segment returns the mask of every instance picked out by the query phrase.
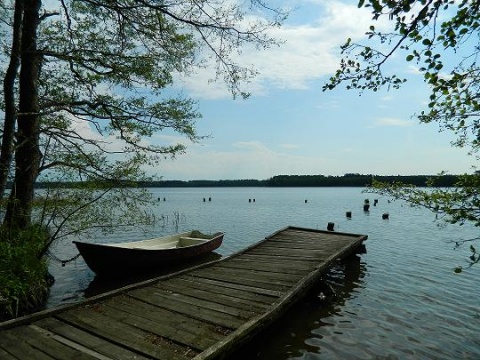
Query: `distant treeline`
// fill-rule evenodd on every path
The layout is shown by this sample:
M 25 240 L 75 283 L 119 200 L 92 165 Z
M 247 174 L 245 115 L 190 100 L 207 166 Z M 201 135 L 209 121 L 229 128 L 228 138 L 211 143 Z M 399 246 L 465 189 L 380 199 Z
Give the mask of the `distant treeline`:
M 278 175 L 266 180 L 255 180 L 251 179 L 237 180 L 192 180 L 188 181 L 172 180 L 145 182 L 137 184 L 143 187 L 364 187 L 372 184 L 372 179 L 383 182 L 391 183 L 396 182 L 401 182 L 405 184 L 410 184 L 421 187 L 426 186 L 428 179 L 435 178 L 435 186 L 444 187 L 449 187 L 454 186 L 457 181 L 457 175 L 444 175 L 440 176 L 434 175 L 390 176 L 386 176 L 354 174 L 346 174 L 342 176 L 306 175 Z
M 458 179 L 458 175 L 435 175 L 387 176 L 355 174 L 346 174 L 342 176 L 306 175 L 278 175 L 266 180 L 245 179 L 241 180 L 192 180 L 188 181 L 176 180 L 164 180 L 139 182 L 135 184 L 129 182 L 127 185 L 142 187 L 363 187 L 371 185 L 373 179 L 378 181 L 390 183 L 399 182 L 406 184 L 410 184 L 421 187 L 426 186 L 429 179 L 435 179 L 435 185 L 441 187 L 450 187 L 454 186 Z M 55 183 L 40 182 L 36 184 L 36 188 L 45 188 L 50 186 L 61 187 L 74 187 L 81 184 L 63 182 Z M 121 184 L 105 184 L 105 186 L 115 186 Z

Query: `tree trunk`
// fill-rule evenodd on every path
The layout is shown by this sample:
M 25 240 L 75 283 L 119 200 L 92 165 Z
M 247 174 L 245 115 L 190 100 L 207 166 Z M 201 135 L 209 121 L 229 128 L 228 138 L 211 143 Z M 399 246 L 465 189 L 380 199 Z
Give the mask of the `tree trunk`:
M 10 55 L 10 62 L 5 75 L 4 82 L 5 115 L 0 156 L 0 200 L 3 199 L 13 155 L 13 144 L 15 128 L 16 116 L 15 89 L 15 82 L 17 78 L 20 61 L 21 40 L 23 9 L 23 0 L 17 0 L 15 3 L 13 26 L 12 43 Z
M 21 54 L 21 63 L 19 85 L 19 108 L 17 116 L 17 145 L 15 153 L 15 177 L 4 221 L 7 225 L 22 229 L 30 226 L 34 189 L 34 184 L 38 175 L 38 170 L 41 158 L 39 146 L 39 133 L 40 123 L 38 89 L 38 85 L 41 63 L 41 56 L 37 50 L 37 33 L 39 22 L 39 12 L 41 5 L 41 0 L 24 0 L 24 13 L 22 25 Z

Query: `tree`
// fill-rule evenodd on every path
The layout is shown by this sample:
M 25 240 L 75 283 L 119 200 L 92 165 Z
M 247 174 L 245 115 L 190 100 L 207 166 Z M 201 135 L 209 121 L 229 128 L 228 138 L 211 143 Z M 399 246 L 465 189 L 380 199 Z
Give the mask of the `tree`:
M 148 211 L 152 200 L 147 191 L 134 188 L 138 182 L 150 180 L 145 169 L 158 166 L 165 157 L 174 157 L 186 150 L 183 144 L 164 144 L 154 138 L 160 132 L 184 136 L 194 142 L 204 138 L 196 132 L 195 121 L 201 117 L 196 102 L 173 89 L 175 77 L 189 74 L 212 61 L 216 64 L 216 80 L 222 77 L 233 96 L 248 97 L 240 85 L 256 74 L 255 69 L 243 67 L 233 61 L 233 55 L 244 47 L 253 45 L 260 49 L 277 44 L 276 40 L 268 36 L 268 29 L 280 25 L 285 15 L 282 11 L 270 8 L 260 0 L 251 0 L 249 4 L 213 0 L 168 2 L 153 0 L 67 0 L 47 1 L 43 6 L 41 0 L 0 0 L 0 74 L 4 79 L 1 91 L 0 108 L 4 115 L 1 130 L 0 167 L 0 199 L 3 221 L 0 227 L 2 254 L 10 254 L 0 262 L 0 298 L 7 298 L 6 310 L 16 308 L 15 301 L 21 299 L 27 305 L 44 297 L 49 284 L 45 256 L 57 239 L 74 235 L 98 235 L 98 231 L 152 221 L 155 215 Z M 48 186 L 38 195 L 34 187 L 40 178 Z M 7 183 L 12 184 L 8 199 L 3 199 Z
M 393 24 L 391 32 L 378 31 L 373 24 L 367 33 L 369 44 L 355 44 L 349 38 L 342 48 L 342 53 L 346 56 L 341 61 L 339 68 L 324 87 L 324 91 L 333 89 L 346 82 L 347 89 L 376 91 L 383 87 L 397 89 L 407 81 L 396 74 L 385 73 L 385 65 L 394 54 L 403 53 L 407 62 L 414 62 L 431 90 L 428 107 L 417 116 L 421 123 L 437 122 L 442 130 L 452 131 L 456 136 L 456 140 L 451 145 L 470 148 L 470 155 L 478 159 L 480 146 L 480 68 L 476 60 L 480 54 L 479 40 L 480 18 L 479 8 L 480 2 L 475 0 L 462 0 L 457 2 L 448 0 L 416 0 L 396 1 L 360 0 L 357 6 L 371 9 L 374 22 L 386 17 Z M 375 183 L 369 190 L 403 199 L 413 204 L 426 207 L 439 213 L 448 222 L 460 224 L 467 222 L 480 226 L 480 180 L 478 174 L 464 174 L 454 188 L 448 190 L 436 188 L 433 179 L 430 189 L 420 189 L 402 184 Z M 470 265 L 479 262 L 480 258 L 475 246 L 471 245 Z M 469 239 L 462 242 L 473 241 L 478 239 Z M 456 271 L 462 271 L 460 266 Z
M 4 114 L 3 133 L 0 154 L 0 200 L 3 199 L 10 167 L 13 155 L 13 143 L 14 139 L 16 111 L 15 92 L 15 83 L 20 62 L 20 44 L 21 28 L 23 12 L 23 2 L 16 2 L 15 4 L 13 24 L 11 24 L 12 32 L 11 49 L 9 55 L 9 63 L 5 74 L 3 83 L 4 99 Z
M 146 180 L 146 166 L 157 166 L 163 158 L 183 153 L 185 147 L 181 144 L 160 144 L 153 139 L 161 131 L 173 131 L 194 141 L 203 139 L 195 130 L 195 121 L 200 118 L 196 101 L 174 93 L 171 85 L 176 74 L 188 74 L 211 59 L 216 62 L 217 77 L 222 77 L 233 95 L 248 96 L 241 88 L 242 82 L 255 75 L 255 69 L 241 67 L 232 60 L 232 54 L 251 44 L 263 49 L 278 43 L 267 35 L 268 28 L 279 26 L 285 15 L 280 10 L 272 9 L 259 0 L 252 0 L 250 7 L 235 3 L 225 3 L 218 0 L 163 2 L 152 0 L 61 0 L 42 6 L 41 0 L 17 0 L 10 2 L 0 1 L 0 22 L 12 32 L 3 38 L 4 61 L 9 64 L 4 75 L 3 102 L 4 117 L 0 161 L 0 198 L 8 179 L 13 183 L 3 222 L 9 228 L 27 228 L 31 225 L 35 183 L 39 177 L 58 186 L 47 191 L 48 200 L 36 214 L 35 222 L 40 221 L 53 228 L 54 235 L 68 222 L 83 225 L 69 230 L 65 233 L 80 231 L 88 227 L 103 226 L 110 223 L 96 206 L 101 199 L 111 208 L 113 199 L 118 201 L 112 216 L 133 222 L 134 218 L 121 215 L 143 213 L 133 211 L 133 205 L 141 208 L 148 200 L 139 192 L 128 188 L 138 181 Z M 75 182 L 76 190 L 69 193 L 61 184 L 66 181 Z

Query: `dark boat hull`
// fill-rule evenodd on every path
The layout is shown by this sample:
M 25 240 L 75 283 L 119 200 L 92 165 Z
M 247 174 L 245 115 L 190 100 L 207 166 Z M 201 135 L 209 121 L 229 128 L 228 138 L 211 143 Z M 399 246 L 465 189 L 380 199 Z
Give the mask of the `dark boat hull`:
M 222 233 L 207 241 L 201 244 L 186 247 L 157 250 L 150 250 L 115 247 L 102 244 L 97 244 L 74 241 L 74 242 L 89 268 L 97 274 L 118 274 L 131 272 L 144 271 L 160 268 L 199 257 L 210 253 L 222 245 L 224 233 Z

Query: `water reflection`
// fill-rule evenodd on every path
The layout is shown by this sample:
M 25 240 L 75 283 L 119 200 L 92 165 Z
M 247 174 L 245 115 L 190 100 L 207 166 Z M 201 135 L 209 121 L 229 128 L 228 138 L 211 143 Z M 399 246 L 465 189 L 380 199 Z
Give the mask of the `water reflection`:
M 145 281 L 150 279 L 175 273 L 192 267 L 197 266 L 221 259 L 223 255 L 214 252 L 177 264 L 173 264 L 168 266 L 149 271 L 136 273 L 123 273 L 118 276 L 114 276 L 114 274 L 110 274 L 107 276 L 96 275 L 84 291 L 84 297 L 90 297 L 94 296 L 139 282 Z
M 346 301 L 356 296 L 357 289 L 363 287 L 363 280 L 366 270 L 366 266 L 361 260 L 361 256 L 354 254 L 335 264 L 305 298 L 297 304 L 272 326 L 268 328 L 251 343 L 238 351 L 230 360 L 257 359 L 284 359 L 303 358 L 306 353 L 320 353 L 322 348 L 309 341 L 319 328 L 332 325 L 329 318 L 340 313 L 340 310 Z M 346 322 L 342 325 L 346 328 L 354 325 Z M 334 294 L 330 296 L 328 288 L 332 290 Z M 318 295 L 326 293 L 326 298 Z

